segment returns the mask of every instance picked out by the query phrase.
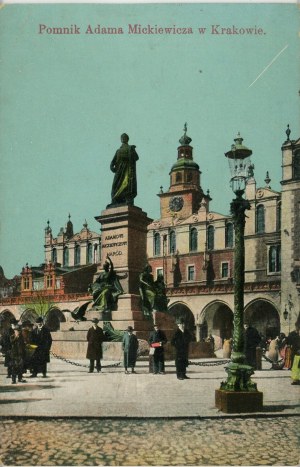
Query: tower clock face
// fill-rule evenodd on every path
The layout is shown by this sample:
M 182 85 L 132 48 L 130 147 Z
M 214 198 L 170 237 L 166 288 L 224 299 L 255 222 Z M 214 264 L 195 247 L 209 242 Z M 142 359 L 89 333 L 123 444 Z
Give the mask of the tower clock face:
M 175 196 L 170 199 L 169 206 L 170 210 L 177 212 L 181 210 L 184 204 L 184 201 L 182 197 L 180 196 Z

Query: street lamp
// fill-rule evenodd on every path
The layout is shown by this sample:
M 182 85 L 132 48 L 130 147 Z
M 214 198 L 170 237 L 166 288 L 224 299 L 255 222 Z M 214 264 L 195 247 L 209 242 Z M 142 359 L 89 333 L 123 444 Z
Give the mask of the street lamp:
M 225 368 L 228 375 L 226 381 L 221 383 L 220 389 L 216 391 L 216 406 L 221 410 L 227 412 L 243 412 L 256 411 L 262 408 L 262 393 L 257 391 L 256 384 L 251 381 L 251 376 L 254 372 L 253 368 L 245 363 L 244 344 L 244 328 L 243 324 L 244 312 L 244 277 L 245 255 L 244 239 L 245 219 L 245 211 L 250 209 L 250 205 L 249 201 L 243 198 L 247 180 L 253 173 L 253 165 L 251 164 L 250 157 L 253 152 L 242 144 L 243 139 L 238 132 L 230 151 L 224 154 L 228 158 L 231 175 L 230 183 L 233 191 L 237 197 L 231 202 L 231 212 L 234 225 L 235 235 L 234 262 L 234 306 L 233 329 L 233 350 L 231 356 L 231 361 Z

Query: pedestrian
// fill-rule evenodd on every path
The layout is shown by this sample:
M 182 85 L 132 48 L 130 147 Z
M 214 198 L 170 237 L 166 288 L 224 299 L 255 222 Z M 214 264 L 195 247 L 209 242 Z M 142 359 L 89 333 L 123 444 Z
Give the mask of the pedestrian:
M 124 333 L 122 344 L 122 348 L 124 353 L 124 362 L 125 374 L 128 374 L 128 368 L 131 368 L 131 373 L 136 373 L 135 368 L 137 357 L 137 352 L 139 344 L 138 341 L 137 337 L 133 334 L 133 328 L 132 326 L 128 326 L 127 330 L 128 331 Z
M 47 374 L 47 365 L 50 361 L 50 351 L 52 343 L 52 339 L 51 334 L 48 328 L 44 325 L 44 321 L 42 317 L 38 317 L 36 320 L 36 328 L 34 328 L 31 334 L 31 343 L 37 346 L 32 357 L 31 363 L 31 367 L 32 373 L 30 377 L 37 377 L 37 374 L 41 372 L 43 377 L 46 378 Z
M 24 373 L 31 369 L 31 362 L 32 358 L 33 350 L 31 346 L 31 335 L 33 328 L 33 324 L 28 320 L 27 320 L 22 323 L 22 334 L 25 346 L 25 351 L 26 353 L 24 363 Z
M 253 367 L 255 369 L 257 369 L 256 360 L 256 347 L 260 344 L 261 340 L 260 334 L 259 333 L 256 328 L 255 328 L 249 324 L 251 323 L 245 322 L 244 325 L 244 348 L 246 364 Z
M 92 321 L 92 327 L 88 330 L 87 334 L 87 338 L 88 344 L 86 358 L 90 360 L 89 373 L 93 373 L 95 365 L 96 360 L 96 369 L 98 373 L 101 371 L 101 360 L 103 356 L 102 344 L 105 339 L 104 333 L 102 328 L 98 326 L 99 320 L 95 317 Z
M 19 382 L 23 383 L 27 381 L 23 379 L 23 373 L 25 357 L 25 345 L 21 330 L 21 326 L 15 324 L 14 328 L 13 333 L 10 337 L 11 345 L 11 372 L 12 384 L 16 384 L 17 377 Z
M 165 374 L 165 365 L 164 350 L 164 346 L 167 342 L 167 338 L 164 332 L 160 330 L 158 324 L 154 324 L 154 330 L 150 334 L 148 341 L 151 349 L 153 349 L 153 374 Z
M 175 356 L 176 375 L 179 380 L 190 379 L 186 374 L 186 369 L 188 365 L 188 361 L 189 345 L 192 339 L 192 335 L 185 327 L 185 322 L 181 318 L 177 323 L 178 327 L 171 341 L 171 343 L 175 348 L 176 355 Z
M 14 328 L 18 323 L 18 322 L 14 317 L 13 319 L 10 323 L 10 326 L 6 329 L 1 337 L 1 350 L 4 356 L 4 365 L 7 369 L 7 374 L 6 378 L 11 378 L 11 337 L 14 333 Z
M 287 335 L 286 343 L 290 350 L 290 356 L 289 354 L 290 359 L 289 364 L 289 368 L 292 368 L 294 360 L 294 358 L 298 351 L 300 351 L 300 321 L 299 318 L 295 324 L 295 329 Z

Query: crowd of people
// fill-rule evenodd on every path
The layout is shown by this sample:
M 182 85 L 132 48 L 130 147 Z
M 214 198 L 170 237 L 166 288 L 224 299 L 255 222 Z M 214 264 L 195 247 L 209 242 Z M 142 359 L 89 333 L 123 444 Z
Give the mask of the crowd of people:
M 15 318 L 11 323 L 8 329 L 2 334 L 0 342 L 1 350 L 4 355 L 4 365 L 7 369 L 7 378 L 11 379 L 12 385 L 18 382 L 23 383 L 27 381 L 23 377 L 29 370 L 30 374 L 29 378 L 35 378 L 40 372 L 45 379 L 47 376 L 47 364 L 50 360 L 50 351 L 52 343 L 52 338 L 49 329 L 44 325 L 44 321 L 42 317 L 38 317 L 35 322 L 35 326 L 29 321 L 25 321 L 20 324 Z
M 47 364 L 50 360 L 50 351 L 52 343 L 52 338 L 49 330 L 44 324 L 43 318 L 38 317 L 34 325 L 29 321 L 25 321 L 21 324 L 16 320 L 12 321 L 9 328 L 2 334 L 0 342 L 1 351 L 4 356 L 4 364 L 7 369 L 7 376 L 13 384 L 26 382 L 24 376 L 29 370 L 31 378 L 36 378 L 40 372 L 45 379 L 47 375 Z M 244 325 L 244 343 L 245 363 L 257 370 L 257 351 L 259 347 L 263 348 L 268 360 L 274 364 L 273 369 L 291 369 L 292 384 L 300 384 L 300 324 L 295 322 L 295 329 L 286 336 L 282 331 L 275 339 L 263 339 L 256 329 L 247 322 Z M 170 341 L 175 351 L 175 359 L 176 375 L 179 380 L 189 379 L 186 373 L 188 365 L 189 346 L 194 337 L 187 328 L 183 319 L 178 319 L 177 327 Z M 154 374 L 165 374 L 165 346 L 168 340 L 165 332 L 161 330 L 158 324 L 154 323 L 153 329 L 150 333 L 148 338 L 150 371 Z M 87 350 L 86 357 L 89 361 L 89 372 L 101 372 L 101 360 L 103 356 L 102 343 L 107 340 L 105 333 L 99 325 L 99 319 L 93 318 L 91 327 L 87 333 Z M 132 326 L 128 326 L 122 337 L 123 361 L 125 373 L 136 373 L 135 369 L 138 356 L 139 342 Z M 214 346 L 214 338 L 210 335 L 208 341 Z M 229 345 L 231 353 L 232 341 Z

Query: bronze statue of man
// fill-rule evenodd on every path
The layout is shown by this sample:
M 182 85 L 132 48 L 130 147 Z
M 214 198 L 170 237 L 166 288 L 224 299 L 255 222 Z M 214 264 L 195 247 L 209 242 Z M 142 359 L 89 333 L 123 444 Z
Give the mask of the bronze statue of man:
M 129 138 L 125 133 L 121 135 L 122 146 L 117 151 L 110 165 L 110 170 L 115 173 L 112 187 L 111 196 L 112 200 L 112 204 L 119 205 L 119 204 L 134 205 L 134 199 L 137 195 L 136 163 L 139 158 L 135 150 L 136 146 L 128 144 Z

